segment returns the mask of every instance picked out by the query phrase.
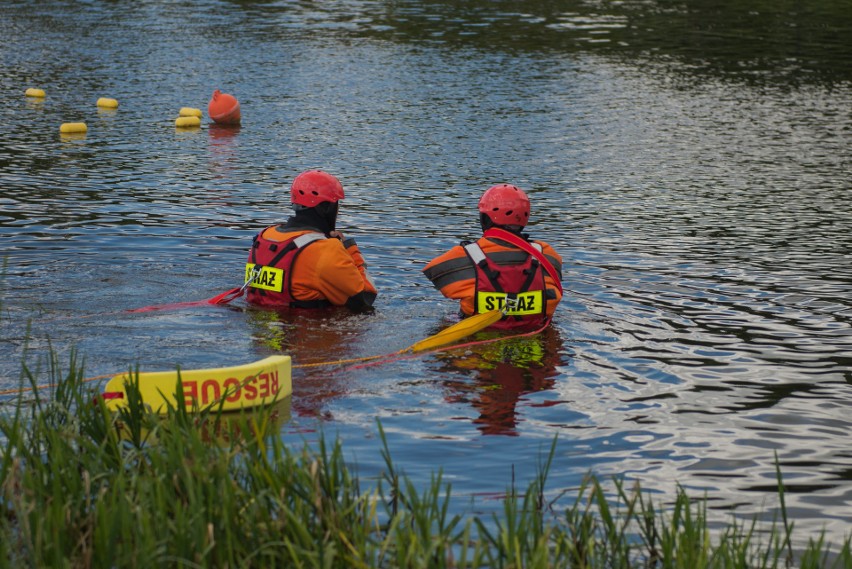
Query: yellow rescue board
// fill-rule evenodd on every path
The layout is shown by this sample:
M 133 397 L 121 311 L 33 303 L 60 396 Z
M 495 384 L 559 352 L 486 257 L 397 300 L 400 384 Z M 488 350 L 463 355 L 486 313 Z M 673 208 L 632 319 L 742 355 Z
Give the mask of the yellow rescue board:
M 188 411 L 210 408 L 232 411 L 271 404 L 292 394 L 291 356 L 272 356 L 259 361 L 238 366 L 179 371 L 183 392 L 175 394 L 178 383 L 178 371 L 148 372 L 138 372 L 139 390 L 143 403 L 155 412 L 165 413 L 169 407 L 178 408 L 182 405 Z M 136 374 L 125 373 L 114 377 L 105 385 L 103 397 L 108 408 L 116 410 L 127 405 L 127 384 L 135 379 Z

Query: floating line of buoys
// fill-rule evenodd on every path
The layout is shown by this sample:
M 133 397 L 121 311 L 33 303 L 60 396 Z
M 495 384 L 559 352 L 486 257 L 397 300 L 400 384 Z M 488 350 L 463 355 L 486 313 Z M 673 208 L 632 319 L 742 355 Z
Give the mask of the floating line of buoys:
M 241 113 L 240 104 L 234 96 L 216 89 L 213 94 L 208 104 L 208 115 L 215 124 L 228 127 L 241 125 Z M 181 129 L 188 129 L 201 127 L 202 109 L 191 107 L 182 107 L 175 122 L 175 127 Z M 68 122 L 60 125 L 60 133 L 64 135 L 74 135 L 82 137 L 87 132 L 88 128 L 85 122 Z M 116 99 L 108 97 L 101 97 L 97 99 L 96 106 L 100 109 L 114 110 L 120 106 Z M 26 88 L 25 95 L 30 98 L 42 99 L 46 96 L 45 91 L 39 88 Z

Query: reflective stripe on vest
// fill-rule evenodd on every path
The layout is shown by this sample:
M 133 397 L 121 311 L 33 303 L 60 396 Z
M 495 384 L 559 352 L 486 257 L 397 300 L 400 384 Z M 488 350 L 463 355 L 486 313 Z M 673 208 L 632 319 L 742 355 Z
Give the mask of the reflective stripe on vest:
M 310 243 L 315 241 L 328 239 L 323 234 L 310 232 L 302 235 L 293 239 L 293 243 L 300 249 Z
M 478 265 L 480 262 L 486 259 L 486 256 L 479 245 L 475 242 L 465 245 L 464 247 L 473 262 Z M 542 246 L 538 243 L 530 243 L 531 246 L 540 252 L 542 252 Z

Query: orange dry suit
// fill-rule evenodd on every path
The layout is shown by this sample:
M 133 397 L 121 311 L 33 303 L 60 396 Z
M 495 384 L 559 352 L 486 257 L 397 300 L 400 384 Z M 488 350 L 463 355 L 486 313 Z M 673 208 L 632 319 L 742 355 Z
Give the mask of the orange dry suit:
M 431 261 L 424 267 L 423 272 L 445 297 L 460 300 L 460 308 L 463 315 L 468 316 L 506 307 L 506 315 L 491 328 L 510 329 L 542 325 L 552 315 L 562 296 L 560 288 L 532 255 L 507 242 L 495 237 L 483 237 L 473 243 L 464 242 Z M 547 242 L 533 241 L 529 244 L 538 249 L 553 266 L 561 280 L 562 259 Z
M 251 281 L 247 289 L 247 301 L 256 305 L 275 307 L 306 308 L 319 308 L 331 306 L 346 306 L 354 311 L 370 310 L 377 293 L 376 289 L 366 271 L 366 264 L 353 238 L 348 238 L 344 241 L 327 237 L 322 233 L 310 229 L 285 227 L 281 225 L 266 228 L 254 238 L 245 272 L 245 281 Z

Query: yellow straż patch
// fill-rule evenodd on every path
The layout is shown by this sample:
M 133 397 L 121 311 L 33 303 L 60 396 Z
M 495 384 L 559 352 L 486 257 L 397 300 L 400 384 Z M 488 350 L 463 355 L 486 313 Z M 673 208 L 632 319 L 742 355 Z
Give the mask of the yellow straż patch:
M 542 291 L 529 291 L 525 292 L 517 293 L 515 302 L 510 304 L 505 313 L 511 316 L 517 316 L 539 314 L 544 311 L 543 295 Z M 507 293 L 491 292 L 479 292 L 477 296 L 477 312 L 487 312 L 491 310 L 503 310 L 506 304 Z
M 254 263 L 247 263 L 245 273 L 245 282 L 251 281 L 249 286 L 256 288 L 278 292 L 283 292 L 284 275 L 284 271 L 278 268 L 262 266 L 257 268 Z

